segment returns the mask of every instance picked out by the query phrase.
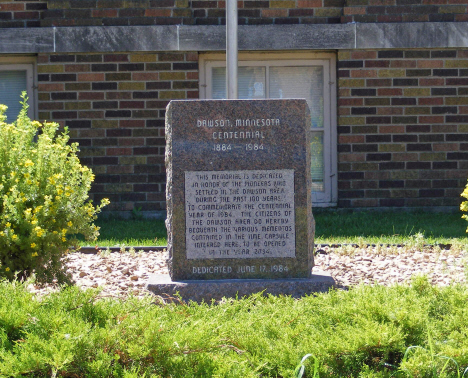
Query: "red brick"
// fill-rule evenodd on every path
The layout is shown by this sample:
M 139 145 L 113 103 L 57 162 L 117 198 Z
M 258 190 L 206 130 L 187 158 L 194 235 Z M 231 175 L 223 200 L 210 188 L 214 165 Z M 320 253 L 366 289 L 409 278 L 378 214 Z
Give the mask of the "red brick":
M 64 83 L 41 83 L 39 84 L 38 85 L 38 91 L 40 92 L 45 91 L 43 92 L 52 91 L 64 91 Z
M 119 127 L 124 128 L 141 128 L 145 127 L 145 120 L 120 120 L 119 123 Z
M 392 134 L 405 133 L 405 126 L 393 125 L 390 125 L 386 126 L 379 126 L 379 133 L 384 134 L 388 134 L 388 133 Z
M 418 60 L 417 63 L 417 67 L 420 68 L 442 68 L 444 65 L 444 61 L 442 60 Z
M 199 93 L 199 91 L 187 91 L 187 99 L 198 99 L 200 98 Z
M 459 144 L 457 143 L 433 143 L 433 150 L 436 151 L 458 151 L 459 149 Z
M 468 20 L 468 14 L 459 14 L 455 15 L 455 22 L 467 22 Z
M 459 114 L 468 114 L 468 106 L 460 106 L 459 109 Z
M 402 89 L 398 88 L 378 88 L 377 91 L 378 96 L 401 96 L 403 93 Z
M 38 109 L 41 110 L 63 110 L 64 108 L 64 104 L 63 102 L 59 102 L 56 101 L 52 102 L 40 102 L 38 105 Z
M 198 72 L 187 72 L 186 76 L 187 78 L 187 80 L 198 80 L 199 77 Z
M 0 11 L 21 11 L 25 10 L 25 4 L 23 3 L 0 3 Z
M 78 96 L 79 100 L 103 100 L 104 98 L 104 92 L 79 92 Z
M 428 98 L 418 98 L 418 105 L 443 105 L 444 101 L 443 98 L 439 97 L 430 97 Z
M 390 65 L 390 61 L 388 60 L 369 60 L 365 61 L 365 66 L 368 67 L 381 67 L 379 68 L 389 67 Z
M 431 87 L 438 86 L 444 86 L 444 82 L 445 83 L 443 78 L 420 78 L 419 81 L 419 86 L 427 86 Z
M 127 62 L 129 61 L 128 54 L 107 54 L 103 56 L 103 61 L 106 62 Z
M 145 17 L 170 17 L 171 15 L 171 9 L 152 8 L 150 9 L 146 9 L 145 12 Z
M 350 96 L 351 90 L 348 88 L 340 88 L 338 91 L 339 98 L 340 97 L 348 97 Z
M 133 149 L 131 148 L 107 148 L 106 151 L 106 155 L 109 156 L 117 156 L 132 155 L 133 151 Z
M 422 3 L 425 4 L 438 5 L 447 4 L 447 0 L 423 0 Z
M 40 12 L 15 12 L 14 15 L 14 19 L 38 19 L 40 14 L 38 13 Z
M 185 54 L 185 61 L 198 61 L 199 57 L 197 52 L 189 52 Z
M 106 99 L 111 100 L 119 100 L 126 99 L 128 100 L 132 98 L 132 93 L 130 92 L 106 92 Z
M 375 51 L 352 51 L 351 54 L 351 58 L 354 59 L 376 59 L 377 57 L 377 52 Z
M 339 153 L 338 158 L 339 162 L 364 162 L 365 160 L 365 153 Z
M 429 123 L 444 123 L 444 116 L 419 116 L 419 122 L 420 124 Z
M 44 63 L 48 63 L 49 61 L 49 55 L 47 55 L 39 54 L 37 57 L 37 63 L 39 64 Z
M 365 143 L 365 136 L 363 135 L 350 135 L 344 134 L 339 136 L 338 141 L 339 144 L 354 143 Z
M 351 77 L 355 78 L 368 77 L 377 77 L 377 72 L 376 70 L 372 70 L 361 69 L 357 70 L 352 70 L 351 73 Z
M 93 9 L 92 12 L 92 17 L 98 17 L 96 18 L 102 17 L 109 18 L 113 18 L 117 17 L 118 13 L 118 10 L 116 9 Z
M 393 60 L 390 62 L 390 66 L 393 68 L 415 68 L 417 64 L 418 63 L 414 60 Z

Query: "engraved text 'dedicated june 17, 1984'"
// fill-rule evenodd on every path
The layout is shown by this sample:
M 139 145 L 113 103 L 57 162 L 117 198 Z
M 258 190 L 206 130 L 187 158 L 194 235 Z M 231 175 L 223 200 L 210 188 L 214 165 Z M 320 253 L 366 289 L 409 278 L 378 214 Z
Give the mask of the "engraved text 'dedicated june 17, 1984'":
M 277 170 L 210 171 L 186 171 L 185 177 L 186 250 L 188 259 L 197 259 L 287 257 L 295 257 L 294 181 L 294 170 L 290 169 Z

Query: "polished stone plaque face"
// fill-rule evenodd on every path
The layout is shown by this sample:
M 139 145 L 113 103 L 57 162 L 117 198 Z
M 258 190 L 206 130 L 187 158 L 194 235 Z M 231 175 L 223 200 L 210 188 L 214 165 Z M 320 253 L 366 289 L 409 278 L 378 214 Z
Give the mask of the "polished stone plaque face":
M 281 257 L 295 258 L 294 180 L 294 170 L 244 170 L 242 171 L 195 171 L 185 172 L 186 259 L 245 259 Z
M 312 214 L 310 156 L 310 114 L 305 100 L 201 100 L 197 101 L 171 101 L 166 112 L 167 225 L 168 231 L 169 270 L 172 280 L 199 280 L 297 278 L 310 278 L 313 265 L 314 227 Z

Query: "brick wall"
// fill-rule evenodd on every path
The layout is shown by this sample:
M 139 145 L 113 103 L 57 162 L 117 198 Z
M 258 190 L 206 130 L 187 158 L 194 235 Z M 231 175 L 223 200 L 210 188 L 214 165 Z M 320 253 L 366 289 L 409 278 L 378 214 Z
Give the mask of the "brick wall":
M 463 0 L 346 0 L 346 4 L 343 11 L 342 23 L 358 22 L 356 23 L 393 22 L 453 22 L 457 21 L 461 22 L 468 21 L 467 6 L 467 2 Z
M 49 0 L 49 9 L 44 15 L 44 19 L 40 25 L 45 26 L 92 25 L 144 25 L 187 24 L 220 25 L 225 23 L 225 1 L 199 0 L 132 0 L 128 1 L 114 0 Z M 323 23 L 339 23 L 343 8 L 344 0 L 257 0 L 249 1 L 238 1 L 239 24 L 274 24 Z
M 170 99 L 198 98 L 198 53 L 174 53 L 132 54 L 87 54 L 53 55 L 43 54 L 38 56 L 38 96 L 39 118 L 56 121 L 69 127 L 72 139 L 80 144 L 82 162 L 93 168 L 96 178 L 92 191 L 95 200 L 108 196 L 112 202 L 108 210 L 130 210 L 137 206 L 148 212 L 165 208 L 164 124 L 165 108 Z
M 339 157 L 339 206 L 453 206 L 459 204 L 459 196 L 468 176 L 468 50 L 463 50 L 384 50 L 380 51 L 339 51 L 338 56 L 339 94 L 339 139 L 338 143 Z
M 247 24 L 251 25 L 262 24 L 297 24 L 320 23 L 339 23 L 345 0 L 258 0 L 246 1 L 238 1 L 238 7 L 239 25 Z M 225 24 L 225 1 L 214 1 L 193 0 L 191 4 L 193 11 L 193 16 L 196 24 Z
M 48 10 L 44 14 L 44 18 L 41 23 L 41 26 L 98 26 L 141 25 L 158 25 L 193 24 L 192 13 L 189 7 L 189 0 L 73 0 L 48 0 Z
M 16 1 L 6 0 L 0 0 L 0 27 L 36 27 L 40 26 L 41 13 L 47 9 L 47 1 L 43 0 Z
M 206 25 L 225 25 L 225 0 L 48 0 L 38 0 L 22 1 L 0 0 L 0 27 L 73 26 L 140 25 L 191 25 L 195 24 Z M 468 2 L 464 0 L 238 0 L 239 25 L 278 24 L 340 23 L 361 22 L 417 22 L 468 21 Z

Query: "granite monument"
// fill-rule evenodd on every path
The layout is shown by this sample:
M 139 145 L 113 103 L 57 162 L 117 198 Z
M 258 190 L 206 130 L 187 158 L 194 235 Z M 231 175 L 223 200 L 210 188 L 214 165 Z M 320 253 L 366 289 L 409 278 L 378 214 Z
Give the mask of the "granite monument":
M 166 119 L 167 220 L 170 282 L 166 280 L 166 288 L 178 281 L 183 281 L 182 287 L 198 282 L 189 295 L 203 292 L 201 282 L 217 282 L 219 291 L 238 290 L 244 286 L 244 292 L 266 289 L 270 292 L 283 291 L 291 293 L 291 283 L 300 291 L 314 285 L 312 278 L 314 239 L 314 222 L 312 212 L 310 158 L 310 116 L 307 101 L 299 99 L 279 100 L 217 100 L 173 101 L 167 106 Z M 306 280 L 301 284 L 298 280 Z M 153 291 L 153 286 L 147 285 Z

